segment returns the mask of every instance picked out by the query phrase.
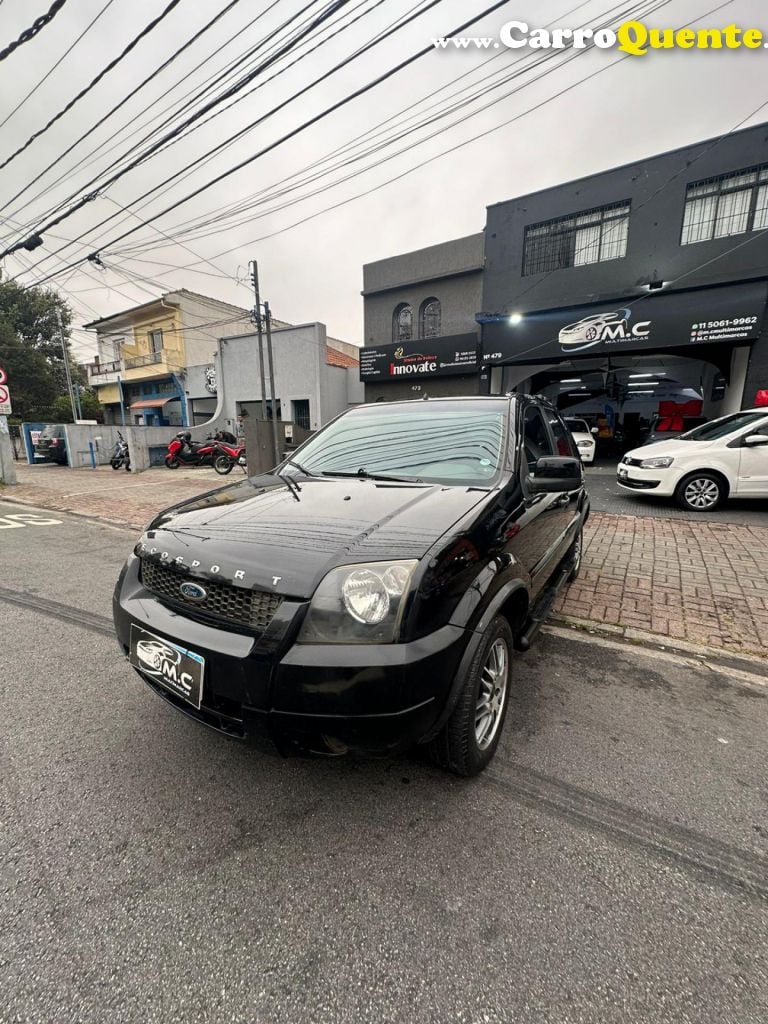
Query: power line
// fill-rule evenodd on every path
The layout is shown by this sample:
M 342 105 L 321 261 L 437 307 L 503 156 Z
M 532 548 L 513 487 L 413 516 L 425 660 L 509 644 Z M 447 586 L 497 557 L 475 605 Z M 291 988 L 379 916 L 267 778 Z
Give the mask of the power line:
M 140 41 L 154 29 L 182 0 L 170 0 L 165 9 L 142 30 L 124 49 L 119 56 L 114 59 L 82 90 L 39 130 L 31 135 L 26 142 L 0 164 L 0 171 L 4 168 L 14 159 L 26 150 L 33 142 L 47 131 L 68 112 L 87 94 L 136 47 Z M 57 3 L 63 4 L 66 0 L 56 0 Z
M 108 0 L 102 8 L 53 66 L 47 72 L 43 77 L 6 116 L 0 124 L 1 129 L 45 82 L 50 76 L 60 65 L 90 30 L 105 13 L 115 0 Z
M 259 159 L 266 154 L 371 90 L 409 66 L 422 57 L 434 51 L 431 43 L 395 66 L 336 102 L 249 157 L 214 178 L 207 183 L 145 221 L 145 225 L 168 213 L 201 194 L 228 177 Z M 509 0 L 496 0 L 496 2 L 477 15 L 453 30 L 452 34 L 458 34 L 488 15 L 506 4 Z M 141 229 L 141 224 L 125 232 L 112 242 L 113 245 Z M 441 0 L 432 0 L 420 13 L 437 4 Z M 43 281 L 64 271 L 60 270 L 48 275 Z M 75 264 L 83 261 L 81 257 Z
M 114 106 L 40 172 L 9 200 L 8 205 L 14 202 L 94 132 L 127 103 L 131 100 L 150 82 L 159 75 L 203 35 L 240 2 L 240 0 L 233 0 L 220 11 L 205 25 L 158 67 L 151 72 L 147 77 L 118 103 Z M 167 8 L 165 13 L 170 13 Z M 0 169 L 6 165 L 2 164 Z
M 46 25 L 50 23 L 66 2 L 66 0 L 54 0 L 50 8 L 45 14 L 38 17 L 29 28 L 25 29 L 17 39 L 13 41 L 0 51 L 0 61 L 4 60 L 8 57 L 20 46 L 34 38 Z
M 257 68 L 249 73 L 219 96 L 210 101 L 184 122 L 158 140 L 145 153 L 141 154 L 125 167 L 115 173 L 94 192 L 82 198 L 66 211 L 36 230 L 30 238 L 6 249 L 0 255 L 0 259 L 20 248 L 34 249 L 39 245 L 38 240 L 43 232 L 65 220 L 95 198 L 98 192 L 108 188 L 127 173 L 141 164 L 151 155 L 208 111 L 244 87 L 258 75 L 295 46 L 299 40 L 299 36 L 295 35 L 274 54 L 261 62 Z M 332 0 L 314 20 L 306 34 L 329 18 L 338 9 L 350 2 L 350 0 Z M 171 0 L 169 7 L 178 4 L 181 0 Z M 6 164 L 0 164 L 1 170 Z M 310 6 L 315 2 L 311 0 Z

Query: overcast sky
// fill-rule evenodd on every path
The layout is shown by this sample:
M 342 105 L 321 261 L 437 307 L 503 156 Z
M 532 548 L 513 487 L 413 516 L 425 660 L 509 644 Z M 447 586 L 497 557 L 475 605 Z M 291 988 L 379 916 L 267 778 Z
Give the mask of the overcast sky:
M 53 281 L 73 305 L 77 326 L 181 286 L 248 307 L 251 301 L 246 264 L 257 257 L 263 291 L 276 317 L 293 322 L 323 321 L 332 335 L 362 343 L 362 264 L 483 229 L 486 205 L 728 131 L 738 125 L 768 120 L 768 107 L 748 118 L 766 97 L 768 51 L 672 51 L 625 59 L 580 85 L 583 78 L 616 61 L 620 53 L 591 49 L 560 67 L 565 52 L 534 68 L 542 50 L 434 52 L 203 194 L 118 243 L 117 236 L 259 150 L 492 4 L 492 0 L 446 0 L 273 116 L 265 114 L 426 0 L 351 0 L 335 22 L 256 81 L 262 81 L 354 16 L 371 12 L 222 115 L 132 171 L 85 208 L 45 235 L 45 249 L 5 259 L 4 273 L 29 283 L 97 249 L 107 269 L 70 270 Z M 152 128 L 168 129 L 185 96 L 298 14 L 308 0 L 243 0 L 143 90 L 136 87 L 226 4 L 226 0 L 182 0 L 171 14 L 76 107 L 0 172 L 0 231 L 5 244 L 25 236 L 50 208 L 80 192 L 116 158 L 140 153 L 138 145 Z M 8 115 L 103 10 L 83 39 L 0 130 L 0 162 L 37 131 L 166 6 L 167 0 L 69 0 L 50 25 L 0 64 L 0 121 Z M 514 18 L 536 27 L 548 24 L 573 28 L 617 23 L 606 12 L 648 9 L 650 3 L 589 0 L 577 8 L 576 0 L 512 0 L 467 33 L 494 37 L 504 22 Z M 646 20 L 648 25 L 718 27 L 731 23 L 768 30 L 765 0 L 734 0 L 706 18 L 723 0 L 670 0 Z M 49 7 L 49 0 L 0 0 L 0 46 L 5 46 Z M 259 117 L 264 121 L 225 151 L 159 196 L 137 203 L 138 197 Z M 343 160 L 473 93 L 475 98 L 461 110 L 343 167 Z M 19 198 L 15 195 L 126 95 L 130 102 Z M 252 196 L 262 203 L 231 223 L 221 220 L 221 209 Z M 509 120 L 510 124 L 408 173 L 418 164 Z M 81 330 L 73 335 L 78 358 L 85 361 L 96 347 Z M 47 255 L 83 233 L 83 239 L 50 259 Z M 514 71 L 523 72 L 493 92 L 488 88 Z M 115 212 L 120 216 L 99 229 L 94 226 Z M 319 0 L 308 14 L 326 6 Z

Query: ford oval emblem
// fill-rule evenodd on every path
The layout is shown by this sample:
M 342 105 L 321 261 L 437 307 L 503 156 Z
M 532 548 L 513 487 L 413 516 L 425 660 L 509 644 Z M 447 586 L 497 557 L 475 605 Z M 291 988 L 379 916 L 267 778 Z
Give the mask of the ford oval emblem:
M 198 584 L 186 581 L 180 584 L 180 592 L 185 600 L 196 603 L 200 603 L 204 601 L 208 595 L 206 590 Z

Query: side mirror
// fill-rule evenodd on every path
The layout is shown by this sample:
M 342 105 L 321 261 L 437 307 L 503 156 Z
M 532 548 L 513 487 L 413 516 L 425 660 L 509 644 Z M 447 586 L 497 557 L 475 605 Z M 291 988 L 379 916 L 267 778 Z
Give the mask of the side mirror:
M 745 436 L 742 443 L 746 446 L 753 447 L 762 446 L 768 444 L 768 435 L 760 434 L 753 434 Z
M 560 493 L 578 489 L 582 485 L 583 479 L 582 465 L 580 459 L 569 457 L 542 457 L 537 460 L 533 476 L 529 477 L 529 487 L 535 493 Z
M 596 436 L 599 432 L 599 428 L 595 426 L 594 425 L 591 429 L 591 433 Z

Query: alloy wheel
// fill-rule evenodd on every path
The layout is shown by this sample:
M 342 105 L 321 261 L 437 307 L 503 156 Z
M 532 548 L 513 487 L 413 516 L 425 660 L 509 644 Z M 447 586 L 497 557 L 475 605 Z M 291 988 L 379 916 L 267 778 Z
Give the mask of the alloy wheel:
M 696 509 L 705 510 L 712 508 L 717 504 L 720 496 L 720 489 L 715 481 L 709 478 L 694 478 L 687 483 L 684 490 L 684 497 L 689 506 Z
M 482 672 L 475 712 L 475 735 L 479 750 L 485 750 L 490 746 L 498 730 L 503 714 L 508 684 L 509 660 L 507 644 L 503 638 L 498 638 L 490 648 Z

